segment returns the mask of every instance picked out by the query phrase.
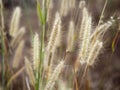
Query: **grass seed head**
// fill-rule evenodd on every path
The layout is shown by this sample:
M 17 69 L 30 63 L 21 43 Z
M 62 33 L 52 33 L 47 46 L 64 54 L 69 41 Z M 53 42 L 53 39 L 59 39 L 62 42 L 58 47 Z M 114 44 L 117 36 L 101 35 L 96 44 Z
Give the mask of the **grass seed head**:
M 60 25 L 60 17 L 58 12 L 57 11 L 56 15 L 53 27 L 50 37 L 47 47 L 47 51 L 51 52 L 52 51 L 55 44 L 56 37 L 58 33 L 60 27 L 59 23 Z
M 15 37 L 13 36 L 15 36 L 17 31 L 19 27 L 19 23 L 21 14 L 21 10 L 20 7 L 16 7 L 13 13 L 12 18 L 10 24 L 10 31 L 9 31 L 11 36 Z
M 39 65 L 40 61 L 39 59 L 40 47 L 39 39 L 39 35 L 36 33 L 34 37 L 33 44 L 33 65 L 35 70 L 38 70 Z
M 97 26 L 95 30 L 91 36 L 91 39 L 95 38 L 93 37 L 100 39 L 103 37 L 101 36 L 105 34 L 105 33 L 110 27 L 113 23 L 114 22 L 109 21 L 107 22 L 102 24 L 98 26 Z
M 47 70 L 49 59 L 50 61 L 50 57 L 51 53 L 53 53 L 56 48 L 56 46 L 58 46 L 60 44 L 59 41 L 56 40 L 60 40 L 60 36 L 61 38 L 60 33 L 61 25 L 60 27 L 61 20 L 58 12 L 57 11 L 55 18 L 54 24 L 52 30 L 49 40 L 48 44 L 46 48 L 45 56 L 44 63 L 44 68 L 46 68 Z
M 80 35 L 79 39 L 81 40 L 80 45 L 79 53 L 78 57 L 78 61 L 80 58 L 81 62 L 87 62 L 85 61 L 87 57 L 87 55 L 89 51 L 90 37 L 91 32 L 92 20 L 91 16 L 89 15 L 87 9 L 85 8 L 83 8 L 83 14 L 82 18 L 83 16 L 81 24 Z
M 61 61 L 57 66 L 51 75 L 49 79 L 47 84 L 46 85 L 44 90 L 52 90 L 52 89 L 54 85 L 56 80 L 58 79 L 59 75 L 60 74 L 62 69 L 63 69 L 64 65 L 64 61 Z
M 103 47 L 103 43 L 97 40 L 96 41 L 93 46 L 92 44 L 90 48 L 91 48 L 89 55 L 87 59 L 87 64 L 89 65 L 93 65 L 95 60 L 100 52 L 101 48 Z

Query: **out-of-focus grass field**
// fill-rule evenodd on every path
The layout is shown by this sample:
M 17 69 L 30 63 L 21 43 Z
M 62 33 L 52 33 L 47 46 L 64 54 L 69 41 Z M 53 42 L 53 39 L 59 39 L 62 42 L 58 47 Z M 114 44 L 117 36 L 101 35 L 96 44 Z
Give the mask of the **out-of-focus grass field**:
M 78 9 L 79 7 L 79 2 L 84 0 L 75 0 L 75 8 L 69 8 L 68 11 L 67 15 L 64 16 L 60 15 L 61 19 L 61 28 L 62 34 L 60 42 L 61 44 L 56 49 L 54 53 L 55 53 L 53 61 L 53 70 L 51 74 L 53 74 L 55 67 L 59 64 L 61 60 L 65 60 L 65 64 L 66 66 L 61 70 L 60 77 L 60 81 L 58 78 L 58 80 L 54 82 L 54 87 L 51 89 L 50 88 L 46 89 L 44 88 L 48 82 L 47 83 L 47 79 L 49 82 L 49 77 L 46 73 L 51 71 L 49 69 L 45 71 L 44 70 L 44 65 L 42 66 L 41 64 L 42 69 L 40 69 L 42 73 L 43 74 L 40 74 L 42 77 L 40 85 L 43 84 L 40 89 L 36 88 L 37 84 L 36 83 L 38 79 L 39 75 L 35 74 L 36 70 L 32 70 L 36 78 L 35 79 L 35 87 L 34 85 L 28 82 L 31 82 L 29 78 L 31 78 L 29 76 L 24 69 L 25 67 L 25 58 L 26 56 L 29 62 L 30 60 L 30 63 L 33 63 L 33 48 L 34 37 L 37 32 L 39 39 L 40 43 L 39 48 L 42 44 L 44 48 L 45 47 L 47 47 L 52 29 L 54 25 L 55 18 L 56 12 L 60 12 L 61 4 L 62 0 L 51 0 L 53 1 L 53 5 L 50 9 L 49 15 L 49 22 L 46 20 L 45 24 L 41 24 L 41 22 L 39 19 L 39 15 L 41 15 L 37 5 L 36 0 L 3 0 L 3 6 L 4 22 L 5 26 L 4 31 L 6 34 L 5 38 L 7 38 L 5 42 L 7 48 L 8 56 L 8 61 L 4 68 L 5 68 L 5 77 L 3 76 L 2 75 L 2 68 L 3 70 L 2 63 L 3 56 L 2 53 L 2 39 L 0 39 L 0 90 L 4 90 L 3 85 L 7 86 L 9 80 L 10 80 L 9 76 L 14 76 L 16 80 L 12 80 L 9 88 L 5 88 L 5 89 L 10 90 L 65 90 L 120 90 L 120 1 L 118 0 L 108 0 L 103 16 L 102 15 L 101 25 L 110 20 L 115 22 L 108 29 L 105 33 L 101 35 L 102 39 L 99 40 L 103 42 L 103 47 L 100 53 L 95 60 L 94 65 L 90 66 L 87 70 L 85 76 L 84 74 L 84 70 L 87 64 L 83 64 L 81 68 L 80 66 L 77 72 L 74 71 L 75 60 L 76 61 L 79 50 L 80 39 L 76 39 L 79 37 L 78 32 L 80 27 L 81 27 L 78 22 L 82 22 L 82 9 Z M 8 47 L 11 42 L 13 38 L 9 34 L 10 25 L 13 12 L 15 10 L 16 6 L 20 6 L 21 8 L 21 14 L 19 28 L 21 27 L 25 27 L 25 34 L 24 34 L 22 39 L 25 41 L 24 46 L 22 53 L 18 55 L 19 61 L 19 67 L 14 69 L 10 71 L 14 57 L 17 52 L 17 47 L 21 44 L 21 40 L 15 48 Z M 89 13 L 92 18 L 92 31 L 90 32 L 94 32 L 94 30 L 98 24 L 106 0 L 85 0 L 86 2 L 86 9 L 87 7 Z M 72 52 L 66 51 L 67 45 L 67 39 L 69 28 L 69 23 L 72 19 L 73 20 L 75 27 L 74 43 L 75 43 L 74 47 L 75 47 L 73 51 Z M 39 54 L 40 58 L 41 59 L 45 58 L 46 50 L 45 48 L 41 50 L 41 48 L 38 50 L 40 50 Z M 43 31 L 45 27 L 45 35 L 43 40 L 42 38 L 42 29 Z M 38 0 L 39 4 L 42 9 L 42 1 L 46 1 L 44 0 Z M 52 60 L 52 54 L 50 54 L 48 59 Z M 34 65 L 35 64 L 30 64 L 33 69 Z M 2 79 L 3 81 L 3 77 L 5 78 L 4 82 L 4 85 L 2 81 Z M 45 42 L 41 44 L 42 40 Z M 63 9 L 66 8 L 64 5 Z M 56 59 L 61 59 L 57 61 Z M 50 61 L 48 63 L 50 66 Z M 65 87 L 70 87 L 68 88 L 63 88 Z M 1 20 L 0 24 L 2 24 Z M 0 26 L 0 30 L 2 30 L 1 28 Z M 72 41 L 72 39 L 69 40 Z M 40 55 L 42 54 L 43 56 Z M 42 61 L 41 62 L 43 65 Z

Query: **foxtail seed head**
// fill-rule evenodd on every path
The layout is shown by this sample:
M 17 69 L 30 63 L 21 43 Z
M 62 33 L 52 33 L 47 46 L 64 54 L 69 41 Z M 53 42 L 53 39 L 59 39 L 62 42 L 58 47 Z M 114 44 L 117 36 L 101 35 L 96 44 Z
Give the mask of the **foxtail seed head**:
M 10 35 L 14 37 L 15 36 L 17 31 L 19 27 L 19 23 L 21 14 L 21 10 L 20 7 L 16 7 L 13 13 L 12 18 L 10 24 Z
M 58 79 L 59 75 L 60 74 L 62 69 L 63 69 L 64 65 L 64 61 L 61 61 L 57 66 L 51 75 L 49 79 L 47 84 L 46 85 L 44 90 L 51 90 L 52 89 L 54 85 L 56 80 Z
M 55 21 L 53 27 L 50 37 L 47 47 L 47 51 L 51 52 L 53 50 L 55 43 L 56 37 L 59 31 L 60 27 L 60 18 L 59 13 L 56 13 Z
M 100 52 L 101 48 L 103 47 L 103 43 L 97 40 L 94 44 L 95 45 L 91 45 L 91 49 L 89 53 L 89 55 L 87 59 L 87 64 L 89 65 L 93 65 L 96 58 Z
M 38 70 L 40 60 L 39 59 L 39 55 L 40 50 L 39 46 L 40 48 L 39 44 L 40 45 L 39 41 L 39 37 L 37 33 L 36 33 L 34 37 L 33 46 L 33 59 L 34 69 L 37 70 Z

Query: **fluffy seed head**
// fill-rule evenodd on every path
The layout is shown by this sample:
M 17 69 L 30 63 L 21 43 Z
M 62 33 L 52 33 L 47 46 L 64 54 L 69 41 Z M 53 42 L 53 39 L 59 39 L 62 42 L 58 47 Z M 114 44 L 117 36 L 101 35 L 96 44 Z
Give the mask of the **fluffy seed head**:
M 56 48 L 61 46 L 61 39 L 62 35 L 61 28 L 61 20 L 59 20 L 57 28 L 57 34 L 55 39 L 54 46 L 52 52 L 54 52 Z
M 83 8 L 82 15 L 82 20 L 80 30 L 79 39 L 83 38 L 83 32 L 84 32 L 86 27 L 86 23 L 88 19 L 88 12 L 86 8 Z
M 20 7 L 16 7 L 13 13 L 12 18 L 10 24 L 10 35 L 14 37 L 19 27 L 19 23 L 21 14 L 21 10 Z
M 90 52 L 87 60 L 87 64 L 89 65 L 93 65 L 94 62 L 96 58 L 100 52 L 101 48 L 103 47 L 103 43 L 97 40 L 94 44 L 95 45 L 91 45 L 91 49 L 92 48 Z
M 86 22 L 85 29 L 83 33 L 82 43 L 80 51 L 80 53 L 81 57 L 80 55 L 81 59 L 79 60 L 85 60 L 83 61 L 87 62 L 85 61 L 87 57 L 89 52 L 89 47 L 90 49 L 89 45 L 90 47 L 90 38 L 91 28 L 92 24 L 91 26 L 92 23 L 90 15 L 88 19 Z
M 39 41 L 39 37 L 37 33 L 36 33 L 34 37 L 33 44 L 33 62 L 34 66 L 33 64 L 35 70 L 37 70 L 38 69 L 40 60 L 39 59 L 39 52 L 40 50 L 39 45 L 40 45 Z
M 58 79 L 59 75 L 60 74 L 62 69 L 63 69 L 64 65 L 64 61 L 61 61 L 57 66 L 51 75 L 48 81 L 48 82 L 45 87 L 45 90 L 51 90 L 52 89 L 54 85 L 56 80 Z
M 56 13 L 55 21 L 53 27 L 50 37 L 47 48 L 47 51 L 51 52 L 52 51 L 55 44 L 56 38 L 58 34 L 60 27 L 60 17 L 58 13 Z
M 104 34 L 112 24 L 112 23 L 113 22 L 109 21 L 105 23 L 102 23 L 104 24 L 97 26 L 99 27 L 96 27 L 95 31 L 91 36 L 91 40 L 95 35 L 95 38 L 99 38 L 98 39 L 102 38 L 101 35 L 103 34 L 104 36 Z
M 83 8 L 83 13 L 82 20 L 81 24 L 80 33 L 79 39 L 81 40 L 80 46 L 78 47 L 80 47 L 79 51 L 78 60 L 81 60 L 83 62 L 84 61 L 85 62 L 88 52 L 89 48 L 90 39 L 91 25 L 92 21 L 90 15 L 89 17 L 88 12 L 86 8 Z

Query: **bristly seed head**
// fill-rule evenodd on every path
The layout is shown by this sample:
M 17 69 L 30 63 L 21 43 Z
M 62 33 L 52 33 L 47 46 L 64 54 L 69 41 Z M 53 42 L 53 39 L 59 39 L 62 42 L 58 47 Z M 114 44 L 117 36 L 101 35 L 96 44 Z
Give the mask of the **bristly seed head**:
M 63 69 L 64 65 L 64 61 L 61 61 L 57 66 L 51 75 L 49 81 L 48 79 L 48 83 L 46 85 L 44 90 L 51 90 L 52 89 L 54 85 L 56 80 L 58 79 L 59 75 L 60 74 L 62 69 Z
M 87 64 L 89 65 L 93 65 L 95 60 L 100 52 L 101 48 L 103 47 L 103 43 L 97 40 L 94 44 L 95 45 L 91 45 L 90 49 L 91 47 L 91 49 L 89 53 L 89 55 L 87 59 Z
M 33 46 L 33 59 L 34 69 L 37 70 L 38 70 L 39 65 L 40 61 L 39 56 L 40 52 L 39 54 L 40 50 L 40 46 L 38 45 L 40 45 L 39 40 L 39 35 L 36 33 L 34 37 Z
M 9 31 L 11 36 L 15 37 L 13 36 L 15 36 L 17 31 L 19 27 L 19 23 L 21 14 L 21 10 L 20 7 L 16 7 L 13 13 L 12 18 L 10 24 L 10 31 Z
M 47 51 L 51 52 L 53 50 L 55 43 L 57 34 L 58 34 L 60 27 L 60 18 L 59 13 L 56 13 L 55 21 L 53 27 L 50 37 L 47 47 Z

